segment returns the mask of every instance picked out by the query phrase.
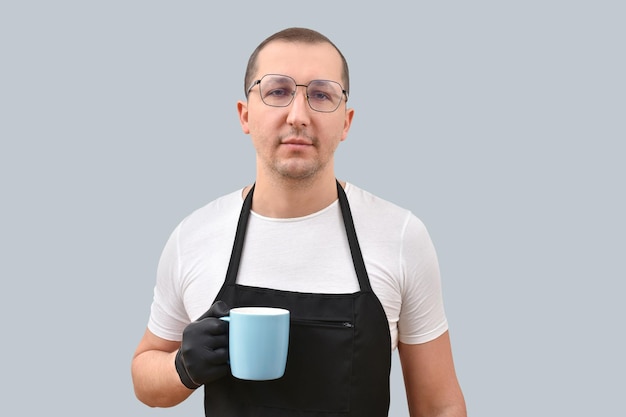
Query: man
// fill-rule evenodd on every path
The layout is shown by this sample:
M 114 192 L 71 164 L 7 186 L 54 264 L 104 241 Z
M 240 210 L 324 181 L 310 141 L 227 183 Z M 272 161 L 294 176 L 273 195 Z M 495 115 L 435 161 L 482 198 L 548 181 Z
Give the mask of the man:
M 133 357 L 132 373 L 136 396 L 149 406 L 168 407 L 182 402 L 197 388 L 204 385 L 206 416 L 287 416 L 296 415 L 387 416 L 389 405 L 389 377 L 392 349 L 398 347 L 411 416 L 466 416 L 464 400 L 455 372 L 442 300 L 437 257 L 425 227 L 414 215 L 351 184 L 335 180 L 333 153 L 349 132 L 355 110 L 348 108 L 349 76 L 345 58 L 329 39 L 309 29 L 291 28 L 272 35 L 259 45 L 249 60 L 244 86 L 247 100 L 238 102 L 238 112 L 243 132 L 250 135 L 258 158 L 255 184 L 218 199 L 190 215 L 180 223 L 167 242 L 160 260 L 149 325 Z M 268 305 L 290 309 L 292 320 L 287 370 L 282 378 L 272 381 L 241 381 L 230 375 L 228 364 L 228 324 L 217 318 L 228 314 L 229 308 L 246 305 Z

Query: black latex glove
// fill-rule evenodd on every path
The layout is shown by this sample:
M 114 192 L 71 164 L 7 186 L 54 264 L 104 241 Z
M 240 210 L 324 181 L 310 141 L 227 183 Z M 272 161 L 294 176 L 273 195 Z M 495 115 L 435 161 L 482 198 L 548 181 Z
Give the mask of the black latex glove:
M 216 301 L 199 319 L 191 323 L 184 329 L 181 346 L 175 358 L 176 369 L 183 384 L 190 389 L 195 389 L 203 385 L 214 381 L 228 374 L 230 370 L 228 363 L 228 322 L 218 319 L 228 314 L 230 310 L 227 304 L 221 301 Z

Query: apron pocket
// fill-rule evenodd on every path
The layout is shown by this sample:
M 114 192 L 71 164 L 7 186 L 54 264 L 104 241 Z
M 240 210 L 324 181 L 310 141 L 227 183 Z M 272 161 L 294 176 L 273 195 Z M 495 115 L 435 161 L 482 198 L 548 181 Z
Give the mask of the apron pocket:
M 354 334 L 354 325 L 348 320 L 304 320 L 292 319 L 291 324 L 288 357 L 284 376 L 278 380 L 260 382 L 246 381 L 247 389 L 255 403 L 266 407 L 326 413 L 341 413 L 350 411 L 350 395 Z

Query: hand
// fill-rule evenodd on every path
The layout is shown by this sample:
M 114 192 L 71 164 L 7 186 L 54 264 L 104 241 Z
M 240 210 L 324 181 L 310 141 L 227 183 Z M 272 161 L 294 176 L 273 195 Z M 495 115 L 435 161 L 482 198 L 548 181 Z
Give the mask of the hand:
M 216 301 L 199 319 L 191 323 L 184 329 L 181 346 L 177 353 L 175 360 L 176 369 L 183 384 L 190 389 L 195 389 L 203 385 L 214 381 L 228 374 L 230 370 L 228 363 L 228 322 L 219 319 L 219 317 L 228 315 L 230 309 L 227 304 L 221 301 Z

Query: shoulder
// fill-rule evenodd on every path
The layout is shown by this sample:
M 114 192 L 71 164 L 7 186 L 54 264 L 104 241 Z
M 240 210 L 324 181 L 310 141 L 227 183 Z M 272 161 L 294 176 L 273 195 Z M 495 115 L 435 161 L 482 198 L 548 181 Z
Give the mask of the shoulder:
M 419 222 L 419 219 L 409 210 L 394 203 L 377 196 L 351 183 L 346 183 L 346 192 L 354 218 L 356 223 L 360 217 L 369 220 L 376 219 L 376 224 L 383 224 L 388 226 L 390 222 L 404 224 L 410 220 L 415 220 Z
M 424 223 L 410 210 L 375 195 L 352 184 L 348 183 L 345 188 L 349 200 L 355 226 L 359 235 L 376 242 L 396 243 L 407 249 L 407 244 L 421 247 L 430 245 L 430 235 Z
M 242 195 L 243 189 L 239 189 L 230 193 L 217 198 L 187 215 L 179 224 L 177 228 L 179 235 L 188 236 L 201 232 L 219 233 L 220 230 L 227 227 L 228 232 L 232 229 L 232 223 L 236 223 L 238 218 L 243 201 Z

